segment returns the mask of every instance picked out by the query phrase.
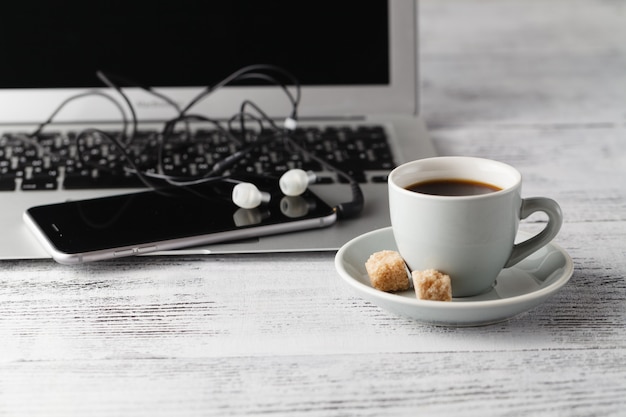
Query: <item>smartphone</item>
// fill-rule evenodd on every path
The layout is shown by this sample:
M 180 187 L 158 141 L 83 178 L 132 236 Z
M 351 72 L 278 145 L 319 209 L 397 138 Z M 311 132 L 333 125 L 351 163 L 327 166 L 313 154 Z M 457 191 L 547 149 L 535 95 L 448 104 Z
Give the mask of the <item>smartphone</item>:
M 115 258 L 227 241 L 329 226 L 336 222 L 336 211 L 310 190 L 297 197 L 284 197 L 278 186 L 278 180 L 264 177 L 251 180 L 259 189 L 271 193 L 270 202 L 253 209 L 241 209 L 231 202 L 233 182 L 223 181 L 183 187 L 174 187 L 78 201 L 71 201 L 29 208 L 24 214 L 24 221 L 50 255 L 59 263 L 72 264 Z

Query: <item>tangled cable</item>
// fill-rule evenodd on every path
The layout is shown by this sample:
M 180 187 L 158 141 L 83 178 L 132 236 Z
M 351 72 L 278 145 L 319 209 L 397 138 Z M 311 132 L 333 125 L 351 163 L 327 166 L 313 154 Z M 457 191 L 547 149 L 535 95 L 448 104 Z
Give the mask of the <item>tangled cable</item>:
M 52 124 L 55 118 L 68 103 L 89 96 L 100 96 L 112 103 L 119 111 L 122 126 L 120 139 L 100 129 L 90 128 L 82 130 L 76 137 L 79 153 L 81 142 L 92 135 L 100 135 L 110 141 L 121 154 L 126 164 L 125 171 L 134 174 L 149 188 L 158 188 L 165 184 L 169 186 L 185 186 L 215 181 L 235 181 L 227 173 L 228 169 L 244 158 L 257 148 L 279 140 L 287 151 L 300 153 L 344 178 L 350 186 L 353 200 L 339 204 L 335 208 L 340 218 L 356 217 L 361 211 L 364 204 L 363 194 L 358 183 L 348 174 L 310 152 L 295 139 L 293 134 L 297 125 L 299 104 L 301 97 L 301 86 L 296 77 L 286 70 L 275 65 L 257 64 L 244 67 L 234 72 L 215 84 L 206 86 L 184 107 L 179 106 L 174 100 L 150 87 L 119 76 L 98 71 L 96 75 L 106 86 L 117 92 L 130 111 L 130 121 L 122 104 L 109 93 L 98 90 L 92 90 L 74 95 L 64 100 L 25 140 L 36 145 L 38 138 L 46 126 Z M 190 133 L 192 122 L 201 122 L 211 124 L 239 149 L 223 159 L 218 161 L 204 174 L 197 176 L 173 176 L 166 173 L 163 164 L 164 149 L 170 138 L 174 137 L 180 123 L 184 126 L 182 131 Z M 237 82 L 251 80 L 262 81 L 280 87 L 289 101 L 291 109 L 281 127 L 256 104 L 250 100 L 245 100 L 241 103 L 239 111 L 226 121 L 226 126 L 220 121 L 204 115 L 191 113 L 192 109 L 199 103 L 221 88 Z M 135 110 L 130 100 L 121 86 L 138 87 L 168 104 L 176 111 L 176 117 L 166 121 L 158 138 L 157 155 L 157 165 L 154 170 L 148 171 L 140 169 L 128 151 L 138 132 L 139 121 Z M 259 127 L 259 133 L 253 142 L 244 143 L 233 133 L 235 123 L 244 136 L 251 122 Z

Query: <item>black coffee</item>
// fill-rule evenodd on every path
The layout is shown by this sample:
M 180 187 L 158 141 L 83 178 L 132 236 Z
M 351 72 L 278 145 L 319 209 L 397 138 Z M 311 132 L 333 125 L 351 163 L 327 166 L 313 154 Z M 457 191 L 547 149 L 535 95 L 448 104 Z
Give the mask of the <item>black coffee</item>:
M 465 196 L 485 194 L 500 191 L 501 188 L 493 185 L 476 181 L 460 179 L 436 179 L 438 180 L 433 180 L 418 182 L 405 188 L 408 190 L 424 194 L 446 196 Z

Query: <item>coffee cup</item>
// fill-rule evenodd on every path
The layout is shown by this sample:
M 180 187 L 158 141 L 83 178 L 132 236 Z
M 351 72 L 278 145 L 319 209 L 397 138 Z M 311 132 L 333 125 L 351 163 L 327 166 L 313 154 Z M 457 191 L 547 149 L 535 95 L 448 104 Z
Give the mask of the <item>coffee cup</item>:
M 453 297 L 473 296 L 490 290 L 502 268 L 511 267 L 550 242 L 559 232 L 562 222 L 562 214 L 559 206 L 554 200 L 543 197 L 521 198 L 522 176 L 518 170 L 502 162 L 474 157 L 436 157 L 412 161 L 399 166 L 390 173 L 388 180 L 390 215 L 394 238 L 399 252 L 411 270 L 435 269 L 450 275 Z M 547 223 L 541 232 L 525 241 L 516 243 L 516 237 L 520 220 L 536 212 L 544 212 L 548 218 Z

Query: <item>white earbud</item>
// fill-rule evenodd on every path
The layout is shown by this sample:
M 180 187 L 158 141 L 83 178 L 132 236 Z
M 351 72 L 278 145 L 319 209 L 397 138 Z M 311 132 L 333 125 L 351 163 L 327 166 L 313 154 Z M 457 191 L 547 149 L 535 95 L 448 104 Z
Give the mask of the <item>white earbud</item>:
M 315 174 L 311 171 L 305 171 L 301 169 L 291 169 L 283 174 L 279 180 L 279 187 L 284 195 L 292 197 L 301 195 L 307 189 L 308 185 L 315 182 L 316 178 Z M 260 204 L 270 202 L 270 194 L 259 190 L 256 186 L 250 183 L 239 183 L 233 188 L 232 195 L 232 202 L 241 208 L 248 209 L 257 208 Z
M 232 195 L 232 199 L 233 203 L 242 208 L 247 209 L 257 208 L 261 203 L 267 203 L 270 199 L 270 193 L 260 191 L 256 186 L 250 183 L 239 183 L 233 188 Z
M 315 174 L 311 171 L 305 171 L 301 169 L 291 169 L 282 175 L 279 181 L 279 185 L 282 192 L 287 196 L 297 196 L 302 194 L 307 189 L 308 185 L 315 182 L 316 178 Z

